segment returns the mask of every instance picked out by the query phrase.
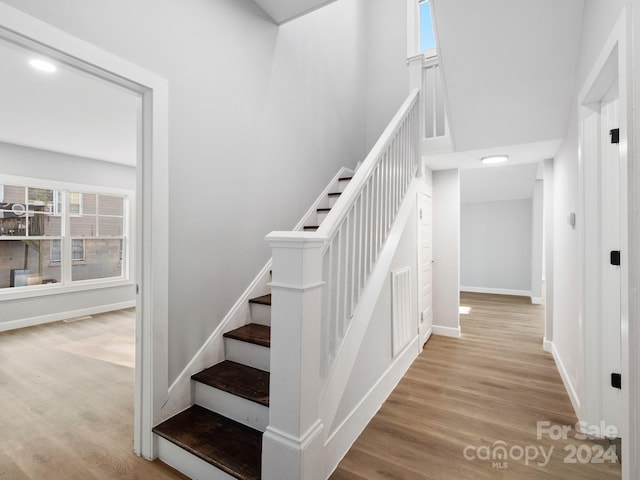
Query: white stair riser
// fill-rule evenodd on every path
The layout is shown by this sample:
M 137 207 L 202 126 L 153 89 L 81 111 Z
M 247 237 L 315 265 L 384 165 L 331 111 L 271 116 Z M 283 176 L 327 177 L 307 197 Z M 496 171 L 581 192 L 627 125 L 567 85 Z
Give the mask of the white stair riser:
M 163 462 L 169 465 L 194 480 L 237 480 L 225 472 L 212 465 L 193 454 L 158 435 L 154 435 L 156 440 L 158 458 Z
M 255 303 L 251 303 L 250 306 L 251 318 L 251 322 L 254 323 L 267 326 L 270 326 L 271 314 L 271 306 Z
M 230 338 L 224 338 L 225 352 L 225 358 L 229 360 L 265 371 L 269 371 L 270 363 L 270 348 Z
M 343 192 L 347 185 L 348 185 L 350 180 L 339 180 L 338 185 L 338 191 Z
M 318 212 L 317 215 L 317 219 L 318 225 L 321 225 L 328 213 L 329 212 Z
M 260 431 L 264 432 L 269 420 L 269 412 L 268 407 L 221 390 L 195 381 L 195 392 L 196 404 L 243 424 Z
M 329 208 L 332 208 L 340 197 L 341 196 L 330 196 L 329 198 L 328 196 L 329 202 Z

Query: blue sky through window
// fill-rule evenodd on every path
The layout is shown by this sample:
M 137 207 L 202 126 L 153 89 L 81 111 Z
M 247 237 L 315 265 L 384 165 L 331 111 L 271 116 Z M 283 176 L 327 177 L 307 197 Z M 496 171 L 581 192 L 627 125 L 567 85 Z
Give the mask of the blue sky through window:
M 423 51 L 433 49 L 436 47 L 430 8 L 429 1 L 420 2 L 420 50 Z

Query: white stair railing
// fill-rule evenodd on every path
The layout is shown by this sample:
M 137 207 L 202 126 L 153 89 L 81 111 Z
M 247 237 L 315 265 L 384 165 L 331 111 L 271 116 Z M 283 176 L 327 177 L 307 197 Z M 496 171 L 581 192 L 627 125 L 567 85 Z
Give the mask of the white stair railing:
M 430 139 L 447 136 L 448 125 L 445 108 L 445 97 L 440 64 L 437 56 L 423 60 L 422 69 L 422 83 L 424 118 L 424 125 L 423 138 Z
M 319 234 L 326 236 L 328 240 L 322 252 L 322 279 L 325 284 L 322 302 L 322 375 L 325 376 L 331 363 L 349 326 L 363 289 L 376 262 L 406 192 L 417 168 L 417 148 L 419 136 L 419 94 L 415 89 L 405 102 L 369 154 L 318 230 Z
M 417 89 L 411 93 L 330 211 L 317 232 L 273 232 L 266 237 L 272 249 L 272 276 L 270 399 L 269 424 L 263 436 L 262 478 L 266 480 L 293 480 L 321 478 L 322 456 L 327 434 L 321 418 L 319 398 L 328 373 L 344 339 L 368 279 L 374 268 L 397 213 L 418 167 L 420 132 L 420 95 Z

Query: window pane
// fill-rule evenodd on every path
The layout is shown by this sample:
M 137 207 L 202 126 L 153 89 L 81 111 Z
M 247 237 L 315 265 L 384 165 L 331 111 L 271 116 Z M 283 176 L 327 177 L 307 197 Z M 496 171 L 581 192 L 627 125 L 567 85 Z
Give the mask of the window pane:
M 26 188 L 17 186 L 7 185 L 3 185 L 3 197 L 0 201 L 4 203 L 17 203 L 24 204 L 25 200 Z
M 21 286 L 37 285 L 60 282 L 60 264 L 51 260 L 51 240 L 0 240 L 0 288 L 9 288 Z
M 99 209 L 99 215 L 110 215 L 123 216 L 123 198 L 121 197 L 103 195 L 99 195 L 98 199 Z
M 97 235 L 97 218 L 94 216 L 83 215 L 85 216 L 71 217 L 70 220 L 71 235 L 74 236 L 92 237 Z
M 82 215 L 82 203 L 83 197 L 82 193 L 76 192 L 69 192 L 69 213 L 72 215 Z
M 420 47 L 421 51 L 429 50 L 436 48 L 434 31 L 429 1 L 420 2 Z
M 123 236 L 123 219 L 116 217 L 107 217 L 99 216 L 99 236 L 103 237 L 106 236 Z
M 84 239 L 84 254 L 85 258 L 84 263 L 72 265 L 72 280 L 75 281 L 95 279 L 117 277 L 122 276 L 121 243 L 121 239 Z
M 28 188 L 28 204 L 36 206 L 52 206 L 54 203 L 54 194 L 53 190 L 48 189 L 34 188 Z
M 82 239 L 72 239 L 72 261 L 85 261 L 85 241 Z

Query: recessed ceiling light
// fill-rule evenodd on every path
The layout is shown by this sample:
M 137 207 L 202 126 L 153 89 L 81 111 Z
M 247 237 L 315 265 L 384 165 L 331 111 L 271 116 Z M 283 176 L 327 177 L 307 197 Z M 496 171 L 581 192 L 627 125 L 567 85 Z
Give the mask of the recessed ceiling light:
M 36 70 L 48 73 L 52 73 L 57 71 L 57 67 L 52 63 L 48 61 L 40 59 L 30 59 L 29 64 Z
M 481 160 L 483 164 L 494 164 L 503 163 L 509 160 L 507 155 L 493 155 L 491 156 L 483 157 Z

